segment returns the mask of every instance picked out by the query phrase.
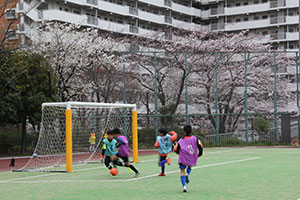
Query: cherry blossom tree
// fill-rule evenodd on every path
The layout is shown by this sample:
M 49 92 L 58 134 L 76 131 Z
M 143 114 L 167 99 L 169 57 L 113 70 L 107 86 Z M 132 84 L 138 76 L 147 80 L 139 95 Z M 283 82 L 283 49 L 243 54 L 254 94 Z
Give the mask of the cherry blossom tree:
M 107 36 L 100 35 L 96 29 L 84 28 L 78 25 L 71 24 L 49 23 L 45 23 L 35 29 L 32 33 L 32 43 L 31 50 L 42 54 L 51 64 L 57 77 L 57 86 L 59 95 L 61 101 L 76 100 L 90 100 L 92 89 L 96 92 L 98 96 L 97 100 L 101 102 L 100 96 L 106 96 L 101 90 L 101 88 L 107 88 L 112 89 L 104 82 L 108 80 L 104 75 L 102 78 L 97 77 L 97 72 L 105 71 L 108 72 L 113 70 L 113 68 L 119 65 L 113 62 L 117 60 L 115 55 L 110 52 L 114 42 Z M 91 75 L 93 72 L 95 76 L 93 81 Z
M 251 35 L 246 32 L 241 32 L 237 34 L 217 33 L 208 33 L 196 31 L 177 31 L 172 33 L 174 39 L 166 40 L 159 32 L 151 39 L 138 38 L 127 41 L 133 46 L 139 46 L 141 51 L 148 51 L 150 50 L 161 53 L 141 53 L 135 52 L 131 53 L 130 61 L 130 65 L 137 81 L 145 91 L 150 91 L 153 95 L 155 88 L 154 86 L 155 70 L 156 65 L 157 91 L 161 107 L 175 102 L 177 112 L 180 104 L 184 103 L 183 96 L 184 86 L 186 75 L 188 79 L 189 104 L 197 105 L 199 112 L 208 114 L 211 125 L 216 129 L 216 123 L 214 113 L 216 112 L 215 101 L 218 97 L 218 112 L 220 115 L 219 131 L 221 132 L 231 131 L 236 129 L 241 115 L 244 111 L 245 93 L 247 94 L 248 112 L 259 112 L 274 111 L 273 99 L 274 97 L 274 81 L 273 70 L 276 63 L 276 70 L 293 65 L 293 59 L 288 58 L 285 53 L 272 54 L 270 45 L 262 44 L 260 35 Z M 286 80 L 276 79 L 277 83 L 277 102 L 280 108 L 295 97 L 286 89 L 288 86 Z M 244 92 L 245 83 L 245 63 L 247 67 L 247 91 Z M 218 84 L 216 96 L 216 76 Z

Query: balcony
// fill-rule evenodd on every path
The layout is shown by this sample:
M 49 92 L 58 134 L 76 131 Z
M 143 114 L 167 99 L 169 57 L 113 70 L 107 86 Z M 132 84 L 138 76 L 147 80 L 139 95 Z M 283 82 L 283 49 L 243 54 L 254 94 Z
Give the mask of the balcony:
M 276 17 L 271 17 L 270 20 L 270 24 L 272 24 L 285 23 L 286 21 L 286 20 L 285 16 L 274 16 Z
M 292 8 L 299 7 L 299 0 L 290 0 L 286 1 L 286 7 Z
M 286 39 L 289 41 L 293 41 L 291 40 L 298 41 L 299 39 L 299 33 L 297 32 L 287 32 L 286 35 Z
M 164 21 L 164 17 L 166 16 L 162 15 L 158 15 L 147 12 L 140 10 L 139 11 L 139 19 L 147 21 L 150 21 L 154 23 L 162 24 Z
M 299 22 L 299 16 L 286 16 L 286 22 L 289 24 L 298 24 Z
M 173 3 L 172 6 L 172 10 L 177 12 L 186 14 L 187 15 L 191 15 L 191 13 L 193 13 L 192 9 L 194 8 L 190 7 L 187 7 L 179 4 Z
M 48 21 L 54 20 L 77 24 L 86 25 L 86 23 L 88 16 L 86 15 L 79 15 L 63 11 L 57 10 L 46 10 L 44 11 L 43 12 L 43 19 L 46 20 L 50 20 Z
M 286 38 L 286 33 L 285 32 L 282 32 L 278 33 L 272 33 L 271 36 L 271 41 L 277 40 L 275 41 L 281 40 L 285 40 Z
M 98 5 L 98 9 L 101 10 L 108 12 L 115 13 L 122 15 L 129 15 L 129 14 L 130 9 L 129 6 L 118 5 L 118 4 L 108 2 L 104 1 L 99 1 Z
M 175 27 L 181 28 L 187 30 L 193 30 L 198 31 L 202 30 L 202 26 L 197 24 L 185 22 L 183 21 L 177 20 L 173 18 L 172 21 L 172 25 Z
M 246 13 L 254 13 L 266 11 L 266 12 L 269 11 L 270 7 L 270 3 L 265 3 L 263 4 L 259 4 L 243 6 L 235 7 L 225 7 L 225 14 L 228 15 L 240 15 L 240 14 L 244 15 Z
M 150 0 L 152 1 L 146 0 L 140 0 L 138 1 L 144 3 L 148 5 L 148 4 L 158 7 L 166 7 L 164 1 L 165 0 Z
M 261 28 L 266 27 L 270 25 L 270 20 L 268 19 L 264 19 L 266 20 L 259 20 L 243 22 L 233 23 L 226 23 L 225 26 L 225 31 L 229 31 L 242 30 L 246 29 Z

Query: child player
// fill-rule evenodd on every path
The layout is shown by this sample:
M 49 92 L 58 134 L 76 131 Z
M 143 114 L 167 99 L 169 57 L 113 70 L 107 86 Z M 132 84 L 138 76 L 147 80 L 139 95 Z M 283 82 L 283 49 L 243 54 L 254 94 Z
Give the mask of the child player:
M 106 146 L 103 142 L 102 147 L 101 156 L 100 160 L 102 164 L 104 162 L 104 158 L 106 147 Z M 103 140 L 107 138 L 107 132 L 111 129 L 108 128 L 104 134 L 103 136 Z
M 123 160 L 125 164 L 125 166 L 129 168 L 133 171 L 135 172 L 135 177 L 138 177 L 140 174 L 138 170 L 132 165 L 130 163 L 128 158 L 129 156 L 129 147 L 128 140 L 125 135 L 121 135 L 121 133 L 120 129 L 116 128 L 115 127 L 112 131 L 116 140 L 117 140 L 117 145 L 118 151 L 117 156 Z
M 114 165 L 123 166 L 123 164 L 119 161 L 117 156 L 116 156 L 118 152 L 116 150 L 116 145 L 117 141 L 114 138 L 114 136 L 112 130 L 109 130 L 107 133 L 107 138 L 103 141 L 106 146 L 105 155 L 105 160 L 104 162 L 106 167 L 110 170 L 113 168 L 110 164 L 112 161 Z
M 90 148 L 89 149 L 90 153 L 94 152 L 95 148 L 95 146 L 96 134 L 95 134 L 93 129 L 91 129 L 91 133 L 89 134 L 89 138 Z
M 161 174 L 160 172 L 159 176 L 165 176 L 165 163 L 167 162 L 169 166 L 171 162 L 171 160 L 170 156 L 167 160 L 168 153 L 172 150 L 172 142 L 176 140 L 177 138 L 177 133 L 173 131 L 170 131 L 169 134 L 165 128 L 161 128 L 160 130 L 159 128 L 159 136 L 157 136 L 157 141 L 156 139 L 155 147 L 158 148 L 158 152 L 159 156 L 158 166 L 161 167 Z
M 180 178 L 183 188 L 183 192 L 187 192 L 188 190 L 186 186 L 189 182 L 189 176 L 191 172 L 191 167 L 196 165 L 197 163 L 198 157 L 202 156 L 203 150 L 203 146 L 201 142 L 197 137 L 190 135 L 192 131 L 192 129 L 190 125 L 185 125 L 184 128 L 184 137 L 180 139 L 179 140 L 177 144 L 175 145 L 174 149 L 177 154 L 179 154 L 178 162 L 180 170 Z M 197 153 L 197 147 L 199 152 Z

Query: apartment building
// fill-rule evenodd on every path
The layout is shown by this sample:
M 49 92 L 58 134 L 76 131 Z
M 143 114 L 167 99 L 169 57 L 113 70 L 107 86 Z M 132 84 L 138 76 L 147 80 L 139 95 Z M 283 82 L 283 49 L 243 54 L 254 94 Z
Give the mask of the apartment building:
M 201 15 L 199 23 L 208 30 L 215 31 L 235 32 L 243 30 L 248 30 L 265 36 L 264 42 L 273 44 L 274 49 L 281 48 L 288 50 L 296 51 L 299 50 L 299 0 L 222 0 L 201 0 L 196 5 L 196 7 L 201 9 Z
M 193 7 L 193 0 L 177 0 L 173 1 L 169 0 L 87 0 L 65 0 L 61 1 L 55 0 L 21 0 L 18 4 L 18 11 L 21 15 L 19 32 L 22 36 L 22 44 L 26 44 L 26 30 L 29 30 L 32 24 L 43 20 L 52 21 L 58 21 L 79 24 L 85 26 L 97 28 L 101 30 L 121 34 L 137 35 L 146 37 L 159 30 L 165 30 L 165 35 L 166 39 L 171 39 L 171 35 L 166 30 L 170 30 L 174 28 L 182 28 L 194 30 L 198 30 L 201 28 L 199 24 L 194 23 L 195 19 L 200 18 L 201 9 Z
M 179 28 L 194 30 L 211 31 L 240 32 L 245 29 L 265 36 L 264 42 L 273 44 L 274 49 L 280 48 L 297 51 L 299 48 L 299 0 L 0 0 L 0 2 L 18 2 L 14 8 L 10 9 L 6 8 L 4 20 L 11 20 L 11 16 L 16 16 L 19 20 L 15 20 L 19 25 L 12 28 L 10 32 L 9 41 L 21 39 L 21 44 L 24 45 L 28 42 L 27 32 L 33 24 L 44 20 L 51 21 L 59 21 L 80 24 L 84 26 L 93 27 L 105 31 L 122 34 L 137 35 L 146 37 L 159 30 L 164 30 L 166 39 L 172 39 L 172 35 L 169 34 L 168 30 Z M 3 23 L 3 15 L 0 19 L 1 26 Z

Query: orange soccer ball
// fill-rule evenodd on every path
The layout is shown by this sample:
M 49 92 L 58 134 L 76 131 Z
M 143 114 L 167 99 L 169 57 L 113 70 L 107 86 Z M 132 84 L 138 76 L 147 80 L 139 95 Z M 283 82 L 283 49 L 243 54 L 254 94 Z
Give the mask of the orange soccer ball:
M 118 174 L 118 170 L 116 168 L 112 168 L 110 171 L 110 172 L 112 176 L 116 176 Z

